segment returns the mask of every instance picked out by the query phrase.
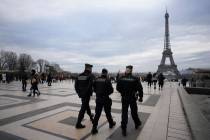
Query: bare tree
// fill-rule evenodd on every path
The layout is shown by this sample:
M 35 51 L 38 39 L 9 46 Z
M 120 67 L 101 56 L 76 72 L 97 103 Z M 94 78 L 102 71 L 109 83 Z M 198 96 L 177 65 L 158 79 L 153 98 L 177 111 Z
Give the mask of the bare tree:
M 24 54 L 20 54 L 18 61 L 19 67 L 19 69 L 23 71 L 24 70 L 29 70 L 31 68 L 33 61 L 32 57 L 30 55 L 23 53 Z
M 44 60 L 43 59 L 39 59 L 38 58 L 37 63 L 39 66 L 39 72 L 42 72 L 43 70 L 44 64 Z
M 6 52 L 6 57 L 5 55 L 6 59 L 5 57 L 7 65 L 9 70 L 15 70 L 17 65 L 17 54 L 14 52 L 8 52 L 10 51 Z
M 1 50 L 0 53 L 0 70 L 4 70 L 6 63 L 5 55 L 5 51 L 3 50 Z
M 59 64 L 55 63 L 51 64 L 51 65 L 56 71 L 57 72 L 62 72 L 64 70 L 61 69 Z
M 50 62 L 46 60 L 45 63 L 44 68 L 44 72 L 47 72 L 48 68 L 48 67 L 50 64 Z
M 0 55 L 0 70 L 6 70 L 6 69 L 10 70 L 14 70 L 16 68 L 17 60 L 17 55 L 16 53 L 11 51 L 7 51 L 1 50 Z
M 49 62 L 46 60 L 42 59 L 38 59 L 37 62 L 37 63 L 39 66 L 39 72 L 45 72 L 46 68 L 45 68 L 47 64 L 48 66 Z

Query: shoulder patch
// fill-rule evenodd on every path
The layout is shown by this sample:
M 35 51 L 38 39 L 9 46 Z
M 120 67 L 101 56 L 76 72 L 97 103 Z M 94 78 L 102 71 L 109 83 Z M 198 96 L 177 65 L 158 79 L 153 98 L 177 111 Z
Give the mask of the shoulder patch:
M 79 76 L 78 79 L 79 80 L 83 81 L 81 80 L 87 80 L 88 78 L 88 76 Z
M 97 77 L 96 82 L 105 82 L 107 80 L 103 78 L 98 78 Z
M 135 81 L 135 79 L 134 78 L 130 78 L 124 77 L 120 80 L 131 82 Z

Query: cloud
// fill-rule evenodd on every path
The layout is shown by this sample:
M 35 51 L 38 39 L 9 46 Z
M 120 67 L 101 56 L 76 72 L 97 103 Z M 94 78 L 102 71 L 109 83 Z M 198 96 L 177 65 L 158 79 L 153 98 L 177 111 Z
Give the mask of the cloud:
M 46 18 L 55 18 L 64 16 L 68 15 L 72 15 L 78 12 L 101 11 L 125 11 L 123 10 L 130 11 L 136 10 L 141 11 L 148 10 L 166 3 L 166 0 L 159 0 L 158 2 L 155 0 L 114 0 L 116 1 L 110 0 L 100 0 L 102 1 L 94 0 L 76 0 L 78 1 L 72 0 L 39 0 L 20 0 L 22 1 L 14 0 L 1 0 L 0 7 L 0 13 L 2 18 L 9 21 L 17 21 L 22 22 Z
M 61 1 L 53 0 L 38 0 L 34 1 L 30 0 L 2 0 L 0 4 L 0 48 L 8 50 L 12 50 L 18 53 L 24 52 L 31 54 L 34 59 L 42 58 L 54 62 L 59 63 L 64 70 L 75 71 L 81 71 L 85 62 L 94 64 L 94 70 L 99 71 L 104 67 L 108 68 L 112 71 L 116 71 L 124 69 L 125 65 L 133 64 L 136 71 L 156 71 L 161 59 L 162 55 L 164 35 L 164 19 L 165 5 L 168 5 L 168 9 L 170 16 L 170 27 L 171 45 L 174 56 L 175 62 L 180 69 L 194 66 L 203 67 L 208 65 L 207 61 L 210 57 L 206 52 L 210 52 L 210 43 L 209 39 L 210 27 L 210 22 L 206 19 L 210 19 L 206 7 L 210 2 L 206 1 L 204 5 L 194 0 L 185 2 L 180 6 L 180 0 L 173 0 L 169 2 L 165 0 L 158 1 L 154 0 L 100 0 L 102 1 L 94 0 L 59 0 Z M 189 3 L 189 10 L 186 9 Z

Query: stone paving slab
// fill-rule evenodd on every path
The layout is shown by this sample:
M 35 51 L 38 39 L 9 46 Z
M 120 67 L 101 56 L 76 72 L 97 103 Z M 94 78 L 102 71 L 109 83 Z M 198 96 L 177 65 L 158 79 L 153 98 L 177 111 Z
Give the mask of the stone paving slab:
M 25 139 L 24 139 L 20 137 L 18 137 L 14 135 L 1 131 L 0 130 L 0 135 L 2 140 L 27 140 Z

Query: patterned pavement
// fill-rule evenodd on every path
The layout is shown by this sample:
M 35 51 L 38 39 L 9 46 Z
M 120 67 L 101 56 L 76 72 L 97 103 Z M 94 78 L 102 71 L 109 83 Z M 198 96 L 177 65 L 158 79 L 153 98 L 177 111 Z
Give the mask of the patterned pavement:
M 112 108 L 112 114 L 117 124 L 113 129 L 110 129 L 104 113 L 104 111 L 99 123 L 99 134 L 92 136 L 90 132 L 92 127 L 92 125 L 87 114 L 83 122 L 86 126 L 86 128 L 79 130 L 75 129 L 75 125 L 81 104 L 80 100 L 74 90 L 72 81 L 62 81 L 64 82 L 53 83 L 51 87 L 48 87 L 47 84 L 40 84 L 39 87 L 42 94 L 38 97 L 27 97 L 28 92 L 21 92 L 21 82 L 14 82 L 7 84 L 0 83 L 0 138 L 3 140 L 21 140 L 25 139 L 36 140 L 50 139 L 48 140 L 81 139 L 93 139 L 91 140 L 100 139 L 123 139 L 160 140 L 168 139 L 171 140 L 186 140 L 191 139 L 191 134 L 190 134 L 177 92 L 177 83 L 167 83 L 162 91 L 151 89 L 147 87 L 146 83 L 143 83 L 144 91 L 144 99 L 143 103 L 138 103 L 138 110 L 140 118 L 144 124 L 137 130 L 135 130 L 133 122 L 129 114 L 128 133 L 127 137 L 122 137 L 120 128 L 121 114 L 121 104 L 120 95 L 116 90 L 111 96 L 113 101 Z M 92 112 L 95 112 L 95 96 L 92 96 L 90 103 Z M 113 88 L 117 85 L 113 84 Z M 29 84 L 27 88 L 29 89 Z

